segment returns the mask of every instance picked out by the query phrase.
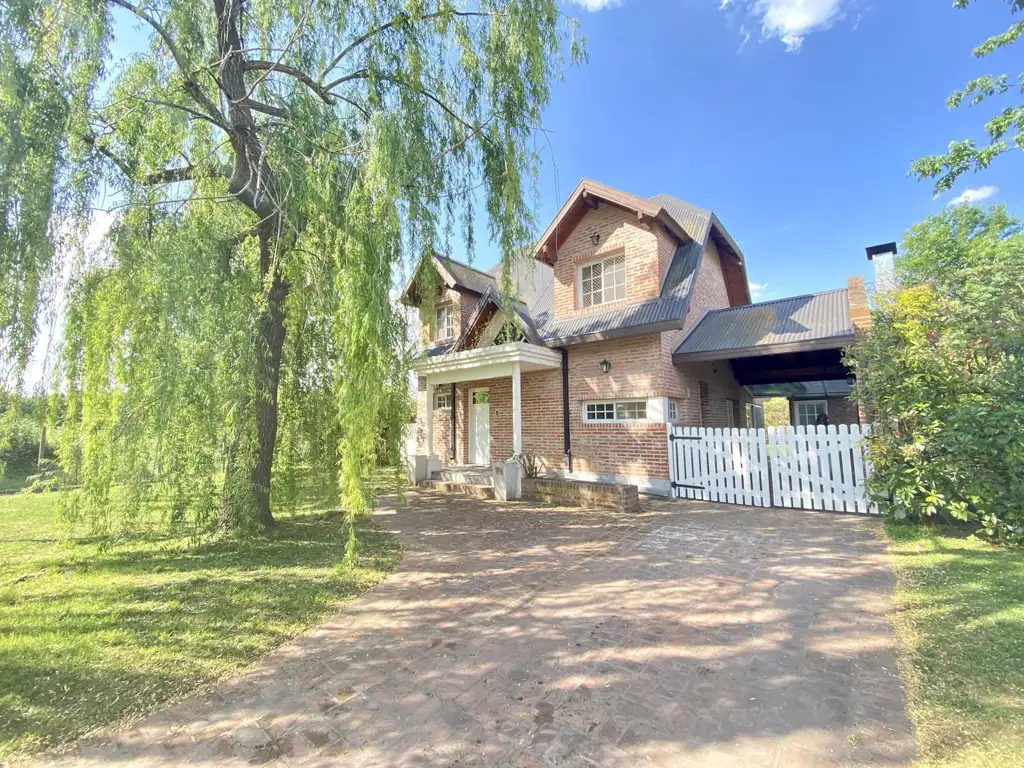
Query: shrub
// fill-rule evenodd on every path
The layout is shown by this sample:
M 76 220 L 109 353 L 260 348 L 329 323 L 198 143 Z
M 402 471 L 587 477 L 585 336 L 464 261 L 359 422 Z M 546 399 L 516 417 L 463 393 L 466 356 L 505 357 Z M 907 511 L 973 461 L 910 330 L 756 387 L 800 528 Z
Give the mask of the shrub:
M 536 455 L 526 452 L 522 452 L 512 457 L 521 465 L 525 477 L 529 479 L 536 479 L 540 473 L 540 464 Z
M 869 402 L 875 427 L 868 443 L 874 470 L 867 487 L 883 510 L 894 518 L 959 520 L 980 525 L 992 538 L 1024 543 L 1024 303 L 1024 237 L 1000 207 L 987 212 L 969 205 L 931 218 L 908 231 L 898 267 L 905 287 L 876 301 L 871 330 L 848 355 L 857 376 L 857 394 Z

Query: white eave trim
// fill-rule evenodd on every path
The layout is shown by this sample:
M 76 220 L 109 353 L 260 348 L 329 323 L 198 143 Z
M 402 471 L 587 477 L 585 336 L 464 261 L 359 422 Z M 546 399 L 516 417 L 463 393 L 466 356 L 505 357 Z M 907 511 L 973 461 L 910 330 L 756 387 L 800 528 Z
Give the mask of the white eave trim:
M 492 346 L 424 358 L 414 361 L 412 369 L 418 376 L 427 376 L 441 384 L 441 378 L 451 381 L 471 380 L 499 375 L 511 375 L 513 364 L 518 363 L 523 371 L 561 367 L 561 354 L 553 350 L 523 342 L 515 342 L 497 346 Z M 506 367 L 510 373 L 501 373 Z

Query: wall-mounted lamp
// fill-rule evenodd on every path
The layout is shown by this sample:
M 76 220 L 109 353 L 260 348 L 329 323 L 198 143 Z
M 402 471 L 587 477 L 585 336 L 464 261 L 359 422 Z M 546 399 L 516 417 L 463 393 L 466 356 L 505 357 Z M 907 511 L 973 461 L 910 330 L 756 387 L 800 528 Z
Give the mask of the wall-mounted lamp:
M 590 238 L 593 245 L 596 246 L 600 243 L 600 235 L 597 231 L 591 234 Z
M 603 359 L 599 364 L 602 373 L 606 374 L 610 372 L 611 367 L 611 363 L 607 359 Z

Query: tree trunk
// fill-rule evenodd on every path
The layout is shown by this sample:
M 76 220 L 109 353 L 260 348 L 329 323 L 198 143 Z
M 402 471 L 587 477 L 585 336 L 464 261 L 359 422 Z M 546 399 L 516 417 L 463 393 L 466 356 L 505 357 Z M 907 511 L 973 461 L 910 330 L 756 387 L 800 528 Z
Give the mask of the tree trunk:
M 287 292 L 287 285 L 276 274 L 268 296 L 267 308 L 260 317 L 257 354 L 255 413 L 257 433 L 257 451 L 251 475 L 251 486 L 258 522 L 269 528 L 276 525 L 270 506 L 270 491 L 278 425 L 278 394 L 282 353 L 285 338 L 284 309 L 283 305 Z

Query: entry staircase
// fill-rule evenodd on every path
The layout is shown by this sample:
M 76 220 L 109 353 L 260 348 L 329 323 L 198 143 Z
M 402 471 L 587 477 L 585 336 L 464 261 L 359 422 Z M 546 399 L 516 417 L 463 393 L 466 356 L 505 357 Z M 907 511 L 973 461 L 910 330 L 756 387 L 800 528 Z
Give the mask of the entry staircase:
M 481 499 L 494 499 L 493 472 L 491 467 L 480 465 L 446 467 L 432 473 L 430 479 L 423 484 L 424 488 Z

